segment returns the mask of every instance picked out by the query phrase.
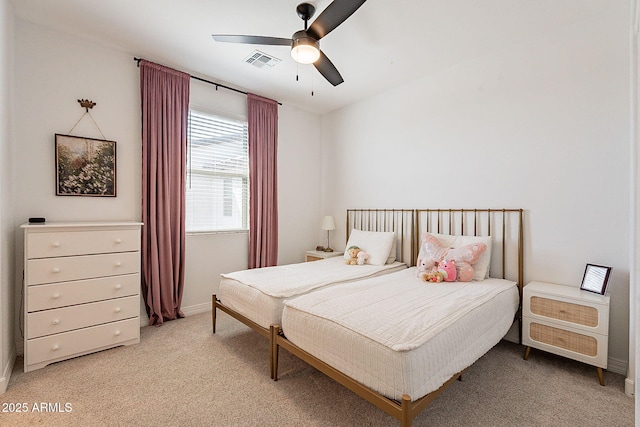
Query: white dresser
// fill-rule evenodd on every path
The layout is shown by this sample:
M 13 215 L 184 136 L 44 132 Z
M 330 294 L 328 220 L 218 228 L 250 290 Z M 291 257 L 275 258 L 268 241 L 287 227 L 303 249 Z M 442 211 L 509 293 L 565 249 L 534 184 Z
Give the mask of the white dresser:
M 542 282 L 531 282 L 524 287 L 523 300 L 523 338 L 522 343 L 526 346 L 525 359 L 527 359 L 531 347 L 543 350 L 595 366 L 600 384 L 604 386 L 604 375 L 602 369 L 607 369 L 609 324 L 609 297 L 582 290 L 576 287 Z
M 122 345 L 128 345 L 140 343 L 140 230 L 142 222 L 91 222 L 23 224 L 24 238 L 24 371 L 28 372 L 58 361 Z

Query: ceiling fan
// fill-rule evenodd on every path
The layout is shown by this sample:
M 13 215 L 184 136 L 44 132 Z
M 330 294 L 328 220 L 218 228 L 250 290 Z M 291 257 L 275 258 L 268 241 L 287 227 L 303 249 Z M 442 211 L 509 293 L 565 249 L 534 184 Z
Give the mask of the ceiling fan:
M 289 38 L 263 36 L 212 34 L 213 39 L 220 42 L 251 44 L 290 46 L 293 59 L 297 62 L 305 64 L 313 63 L 316 69 L 334 86 L 341 84 L 344 80 L 334 65 L 324 53 L 319 49 L 319 40 L 341 24 L 353 14 L 366 0 L 334 0 L 315 20 L 308 28 L 307 24 L 315 11 L 315 6 L 310 3 L 302 3 L 297 6 L 296 10 L 299 17 L 304 20 L 304 29 L 296 32 Z

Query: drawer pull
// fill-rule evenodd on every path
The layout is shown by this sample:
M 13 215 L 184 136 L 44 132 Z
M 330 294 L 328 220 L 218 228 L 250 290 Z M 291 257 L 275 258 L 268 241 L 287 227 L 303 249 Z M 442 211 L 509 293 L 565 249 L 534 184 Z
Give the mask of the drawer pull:
M 56 242 L 58 241 L 52 243 L 53 247 L 58 248 L 61 246 L 60 242 Z
M 119 267 L 123 264 L 119 261 L 118 261 L 115 263 L 115 267 Z
M 53 299 L 59 299 L 61 296 L 61 294 L 59 293 L 54 293 L 52 296 Z
M 54 319 L 52 322 L 53 325 L 58 325 L 60 322 L 60 320 L 58 319 Z
M 114 334 L 115 336 L 119 336 L 121 334 L 120 330 L 116 330 Z
M 60 348 L 58 344 L 54 344 L 56 345 L 53 345 L 51 349 L 53 350 L 51 351 L 56 351 L 60 349 L 58 348 Z
M 116 244 L 118 244 L 122 243 L 122 240 L 119 238 L 118 237 L 115 241 Z
M 121 284 L 116 284 L 114 288 L 116 289 L 114 290 L 119 290 L 123 287 L 122 286 Z
M 121 308 L 120 307 L 116 307 L 114 311 L 117 313 L 121 312 Z
M 60 272 L 60 268 L 58 267 L 54 267 L 52 270 L 53 273 L 58 273 Z

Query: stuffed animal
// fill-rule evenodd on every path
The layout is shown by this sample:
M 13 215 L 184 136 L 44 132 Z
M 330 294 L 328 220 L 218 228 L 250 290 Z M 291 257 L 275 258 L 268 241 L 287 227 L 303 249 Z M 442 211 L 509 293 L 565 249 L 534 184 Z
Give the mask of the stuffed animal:
M 432 271 L 425 272 L 421 274 L 421 276 L 422 280 L 428 282 L 437 283 L 441 282 L 445 279 L 441 270 L 430 270 Z
M 456 261 L 457 278 L 458 281 L 467 282 L 473 279 L 475 272 L 473 266 L 484 252 L 487 246 L 483 243 L 476 243 L 448 250 L 447 257 Z
M 367 252 L 363 251 L 359 251 L 357 255 L 357 265 L 364 265 L 369 257 L 369 255 Z
M 438 271 L 442 273 L 444 277 L 444 281 L 449 282 L 456 281 L 457 273 L 456 267 L 455 260 L 448 260 L 444 259 L 438 263 Z
M 350 246 L 347 250 L 347 254 L 348 258 L 345 259 L 345 264 L 348 265 L 357 265 L 358 263 L 358 255 L 361 251 L 359 247 L 355 246 Z
M 451 261 L 455 261 L 456 271 L 456 281 L 467 282 L 472 280 L 475 273 L 473 266 L 488 247 L 483 243 L 474 243 L 455 248 L 450 248 L 443 246 L 437 238 L 429 233 L 424 233 L 421 238 L 421 246 L 417 262 L 417 273 L 418 277 L 433 270 L 437 270 L 439 261 L 446 259 Z

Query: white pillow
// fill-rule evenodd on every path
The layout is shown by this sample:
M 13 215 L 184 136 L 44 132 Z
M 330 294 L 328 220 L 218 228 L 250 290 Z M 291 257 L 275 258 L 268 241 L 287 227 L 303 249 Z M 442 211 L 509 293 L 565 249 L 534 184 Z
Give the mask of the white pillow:
M 389 256 L 386 261 L 386 264 L 390 264 L 396 261 L 397 245 L 397 240 L 395 235 L 394 233 L 393 241 Z
M 489 271 L 491 259 L 491 246 L 492 242 L 490 236 L 483 236 L 485 237 L 475 236 L 449 235 L 434 233 L 430 233 L 438 239 L 442 246 L 453 248 L 464 246 L 475 243 L 483 243 L 487 246 L 485 252 L 481 255 L 476 264 L 473 265 L 474 271 L 474 276 L 472 280 L 479 281 L 489 277 Z
M 369 257 L 365 263 L 375 265 L 384 265 L 389 257 L 395 238 L 395 232 L 376 232 L 353 229 L 349 237 L 345 250 L 344 259 L 350 259 L 347 251 L 349 247 L 354 246 L 359 247 L 361 251 L 368 253 Z

